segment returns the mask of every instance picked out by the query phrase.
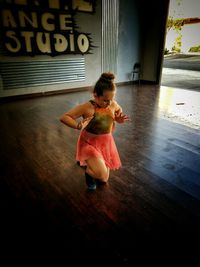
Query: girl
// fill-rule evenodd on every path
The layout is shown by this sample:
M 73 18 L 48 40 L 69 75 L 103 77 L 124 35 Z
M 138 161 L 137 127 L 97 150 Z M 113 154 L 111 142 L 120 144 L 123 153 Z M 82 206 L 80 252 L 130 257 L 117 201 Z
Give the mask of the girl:
M 105 183 L 108 181 L 110 169 L 118 169 L 121 165 L 120 159 L 112 134 L 115 122 L 122 123 L 129 120 L 128 116 L 123 114 L 120 106 L 114 99 L 116 88 L 114 81 L 115 75 L 109 72 L 102 74 L 94 86 L 93 93 L 94 99 L 79 105 L 65 113 L 60 119 L 61 122 L 70 127 L 81 131 L 77 144 L 76 161 L 82 166 L 86 166 L 85 174 L 87 186 L 89 190 L 96 190 L 96 181 L 98 180 Z M 81 121 L 77 122 L 78 117 L 82 117 Z

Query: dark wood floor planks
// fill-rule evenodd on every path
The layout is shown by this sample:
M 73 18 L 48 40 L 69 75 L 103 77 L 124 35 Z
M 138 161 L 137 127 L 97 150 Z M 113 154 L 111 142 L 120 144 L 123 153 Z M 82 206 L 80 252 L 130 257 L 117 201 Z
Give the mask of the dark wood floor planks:
M 200 208 L 200 137 L 199 130 L 164 119 L 158 116 L 159 86 L 140 86 L 119 86 L 116 98 L 123 108 L 124 112 L 130 115 L 132 121 L 124 125 L 117 125 L 114 137 L 122 160 L 123 166 L 120 170 L 111 172 L 111 176 L 108 184 L 100 187 L 93 193 L 87 191 L 84 178 L 84 169 L 77 166 L 75 159 L 76 143 L 79 132 L 62 125 L 59 121 L 59 117 L 66 111 L 74 106 L 91 98 L 88 92 L 79 92 L 62 95 L 44 97 L 1 104 L 0 109 L 1 116 L 0 120 L 1 126 L 0 133 L 1 147 L 0 156 L 1 178 L 0 183 L 1 191 L 1 216 L 2 220 L 1 235 L 12 240 L 14 236 L 27 242 L 35 238 L 41 238 L 41 244 L 50 244 L 55 239 L 69 248 L 82 248 L 86 247 L 101 248 L 111 248 L 123 258 L 123 249 L 141 247 L 145 244 L 150 246 L 154 243 L 158 245 L 169 241 L 179 246 L 184 242 L 189 246 L 191 241 L 199 238 L 200 230 L 199 224 Z

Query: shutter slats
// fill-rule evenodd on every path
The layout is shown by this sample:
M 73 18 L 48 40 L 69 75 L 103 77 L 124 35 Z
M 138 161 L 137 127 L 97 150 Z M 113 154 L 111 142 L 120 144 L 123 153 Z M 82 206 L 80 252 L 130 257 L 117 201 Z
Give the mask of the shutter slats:
M 33 86 L 36 86 L 69 82 L 76 82 L 85 80 L 85 58 L 75 58 L 73 59 L 58 60 L 54 60 L 48 61 L 49 60 L 31 61 L 10 61 L 0 63 L 0 69 L 3 82 L 3 90 L 22 88 Z

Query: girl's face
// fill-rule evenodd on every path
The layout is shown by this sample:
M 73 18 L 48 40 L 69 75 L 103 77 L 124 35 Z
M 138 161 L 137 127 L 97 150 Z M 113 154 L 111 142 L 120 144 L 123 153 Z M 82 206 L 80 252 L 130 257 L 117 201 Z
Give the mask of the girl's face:
M 109 106 L 109 104 L 110 106 L 113 100 L 115 95 L 115 91 L 111 91 L 107 90 L 103 92 L 103 96 L 96 96 L 98 95 L 94 94 L 95 101 L 100 107 L 105 108 Z

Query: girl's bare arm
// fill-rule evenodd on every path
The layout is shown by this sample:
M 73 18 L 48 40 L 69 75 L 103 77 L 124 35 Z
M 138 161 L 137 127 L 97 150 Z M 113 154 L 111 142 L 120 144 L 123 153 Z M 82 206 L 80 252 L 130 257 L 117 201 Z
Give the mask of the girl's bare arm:
M 87 114 L 88 107 L 89 109 L 88 103 L 83 104 L 79 105 L 63 114 L 60 118 L 60 121 L 66 125 L 72 128 L 81 130 L 91 118 L 92 117 L 88 117 L 79 122 L 76 120 L 81 117 L 85 117 L 86 112 Z
M 119 123 L 123 123 L 127 121 L 130 121 L 130 118 L 125 114 L 123 114 L 122 108 L 115 100 L 115 121 Z

